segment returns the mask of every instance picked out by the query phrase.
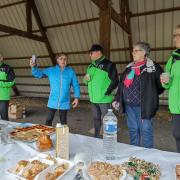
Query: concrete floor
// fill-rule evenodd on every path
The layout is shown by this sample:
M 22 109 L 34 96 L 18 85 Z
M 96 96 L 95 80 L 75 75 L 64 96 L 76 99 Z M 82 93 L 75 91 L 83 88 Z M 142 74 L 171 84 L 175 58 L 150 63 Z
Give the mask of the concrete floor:
M 171 128 L 170 115 L 169 115 L 167 107 L 160 107 L 160 108 L 155 118 L 154 125 L 154 140 L 155 148 L 167 151 L 176 151 L 176 148 L 174 138 L 172 137 Z M 68 124 L 70 128 L 70 132 L 73 133 L 81 134 L 89 136 L 93 136 L 93 124 L 90 104 L 87 102 L 81 102 L 78 108 L 77 109 L 73 109 L 68 112 Z M 24 102 L 26 106 L 27 115 L 26 119 L 22 119 L 14 120 L 12 121 L 25 122 L 29 122 L 43 124 L 45 123 L 46 115 L 46 106 L 47 100 L 45 99 L 30 98 L 28 99 L 21 99 L 19 103 L 23 104 Z M 125 118 L 121 115 L 116 116 L 118 117 L 120 129 L 118 133 L 118 141 L 124 143 L 129 143 L 129 137 Z M 58 112 L 56 112 L 53 123 L 54 127 L 56 123 L 59 122 Z M 20 100 L 18 100 L 11 100 L 16 102 Z

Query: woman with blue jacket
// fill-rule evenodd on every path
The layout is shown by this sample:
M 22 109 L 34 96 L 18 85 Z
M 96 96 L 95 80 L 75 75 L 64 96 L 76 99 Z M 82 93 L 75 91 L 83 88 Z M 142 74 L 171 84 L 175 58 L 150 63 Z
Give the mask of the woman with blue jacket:
M 72 103 L 73 108 L 77 107 L 78 103 L 78 100 L 80 96 L 80 89 L 77 77 L 74 71 L 71 67 L 67 66 L 67 61 L 68 59 L 66 54 L 62 53 L 56 56 L 57 65 L 55 66 L 46 68 L 42 70 L 40 70 L 37 66 L 36 62 L 33 62 L 31 58 L 30 61 L 30 65 L 32 69 L 32 75 L 37 78 L 41 78 L 48 77 L 50 85 L 50 93 L 48 103 L 48 113 L 46 121 L 46 125 L 52 126 L 52 122 L 56 111 L 59 110 L 59 115 L 61 124 L 67 124 L 67 112 L 70 108 L 70 91 L 72 85 L 74 92 L 74 99 Z

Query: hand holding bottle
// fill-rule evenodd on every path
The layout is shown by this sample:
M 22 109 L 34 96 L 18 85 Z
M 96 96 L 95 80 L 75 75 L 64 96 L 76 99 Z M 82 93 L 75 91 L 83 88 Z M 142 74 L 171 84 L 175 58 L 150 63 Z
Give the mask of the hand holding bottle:
M 32 55 L 31 59 L 30 60 L 30 67 L 33 67 L 37 65 L 36 61 L 37 59 L 36 55 Z

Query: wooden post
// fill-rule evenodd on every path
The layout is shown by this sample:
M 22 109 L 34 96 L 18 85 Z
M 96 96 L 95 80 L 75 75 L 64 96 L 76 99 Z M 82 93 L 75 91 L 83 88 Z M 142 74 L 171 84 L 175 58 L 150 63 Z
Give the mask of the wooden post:
M 99 21 L 100 34 L 99 41 L 102 46 L 104 50 L 104 56 L 105 54 L 106 58 L 110 58 L 110 49 L 111 33 L 111 1 L 109 0 L 107 0 L 107 4 L 106 9 L 100 9 L 100 21 Z
M 125 14 L 127 22 L 129 34 L 128 32 L 128 39 L 130 51 L 130 57 L 132 61 L 133 57 L 132 55 L 133 43 L 132 37 L 131 26 L 131 22 L 130 15 L 129 2 L 124 0 L 125 6 L 126 7 L 125 10 L 126 8 Z

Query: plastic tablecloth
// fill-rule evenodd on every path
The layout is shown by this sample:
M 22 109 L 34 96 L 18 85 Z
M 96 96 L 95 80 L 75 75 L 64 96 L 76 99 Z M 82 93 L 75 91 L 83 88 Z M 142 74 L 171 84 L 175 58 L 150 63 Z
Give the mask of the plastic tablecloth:
M 143 159 L 160 165 L 162 175 L 159 180 L 175 180 L 175 168 L 176 164 L 180 164 L 180 154 L 178 153 L 162 151 L 157 149 L 149 149 L 130 145 L 121 143 L 117 143 L 117 159 L 109 162 L 116 164 L 120 164 L 128 160 L 131 156 Z M 35 156 L 39 153 L 36 148 L 35 143 L 26 143 L 19 141 L 15 141 L 9 144 L 3 145 L 5 144 L 0 144 L 0 180 L 15 180 L 16 178 L 9 174 L 7 170 L 15 165 L 19 161 L 24 159 L 28 159 Z M 95 138 L 81 135 L 77 134 L 70 134 L 70 160 L 74 161 L 73 160 L 76 154 L 88 150 L 92 157 L 92 161 L 95 160 L 100 160 L 104 161 L 103 152 L 103 148 L 102 139 Z M 75 175 L 75 168 L 68 173 L 62 177 L 62 180 L 72 180 Z M 52 151 L 46 152 L 48 154 L 54 155 L 55 153 L 53 149 Z M 7 122 L 12 125 L 16 125 L 18 123 Z M 0 123 L 7 123 L 5 121 L 0 120 Z M 126 179 L 129 180 L 128 176 Z

